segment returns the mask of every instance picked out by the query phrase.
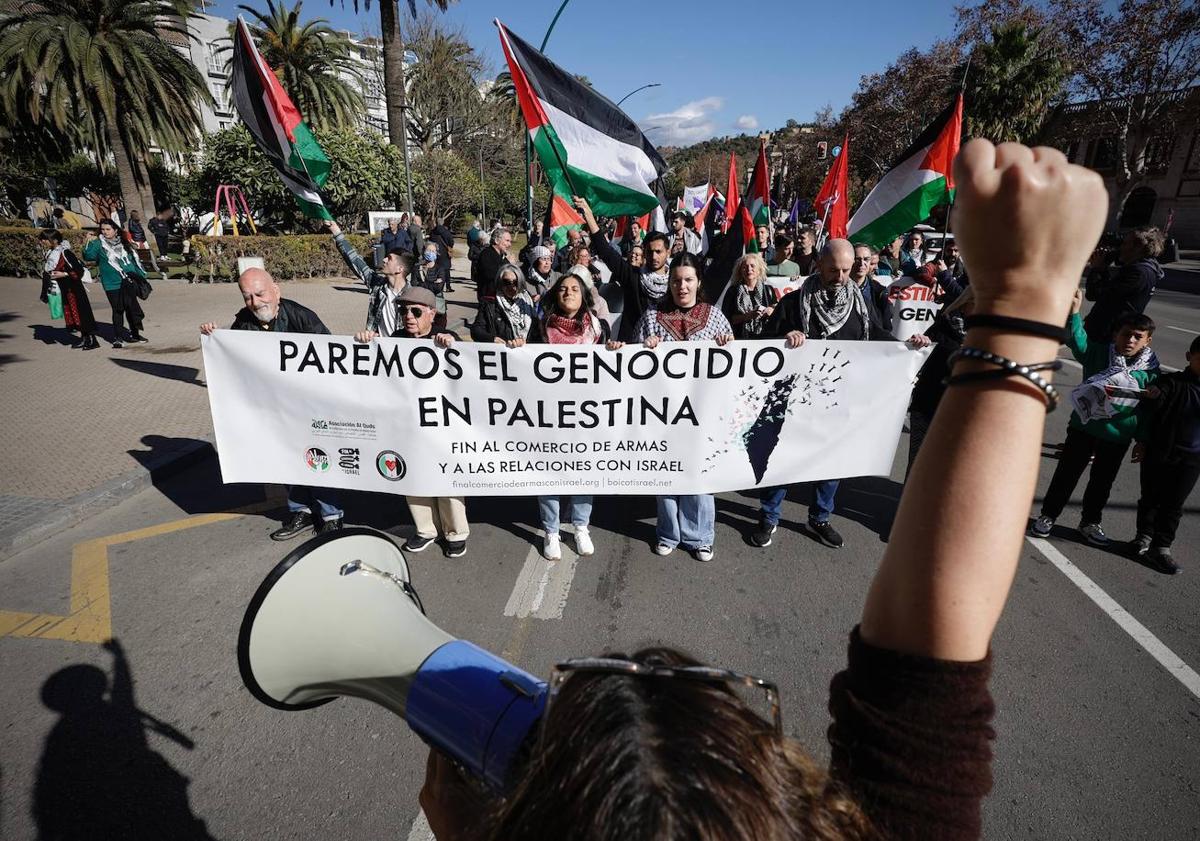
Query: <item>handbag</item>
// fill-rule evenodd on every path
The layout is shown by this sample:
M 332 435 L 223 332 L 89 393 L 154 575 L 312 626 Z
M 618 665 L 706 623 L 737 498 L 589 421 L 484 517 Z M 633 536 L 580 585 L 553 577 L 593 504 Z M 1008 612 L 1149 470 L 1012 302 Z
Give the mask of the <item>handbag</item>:
M 56 282 L 51 281 L 47 299 L 48 306 L 51 319 L 60 320 L 64 318 L 64 311 L 61 291 Z
M 130 272 L 125 274 L 125 278 L 132 286 L 137 298 L 144 301 L 148 299 L 153 291 L 153 287 L 146 278 L 135 273 Z

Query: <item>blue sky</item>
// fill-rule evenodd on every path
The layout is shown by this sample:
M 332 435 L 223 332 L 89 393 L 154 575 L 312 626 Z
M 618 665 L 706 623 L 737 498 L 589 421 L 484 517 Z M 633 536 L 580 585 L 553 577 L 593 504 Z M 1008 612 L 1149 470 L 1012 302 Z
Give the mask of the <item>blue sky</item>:
M 555 28 L 545 52 L 568 71 L 587 75 L 596 88 L 615 100 L 647 82 L 662 84 L 631 96 L 624 108 L 658 145 L 687 144 L 711 137 L 781 127 L 790 116 L 804 122 L 827 103 L 840 113 L 865 73 L 878 72 L 908 47 L 926 45 L 953 32 L 953 0 L 911 0 L 902 4 L 881 0 L 846 0 L 842 2 L 802 2 L 798 0 L 691 0 L 669 3 L 635 0 L 570 0 Z M 537 46 L 562 0 L 461 0 L 444 15 L 448 23 L 462 28 L 471 44 L 491 62 L 493 73 L 502 68 L 502 56 L 492 18 L 499 17 L 512 31 Z M 351 0 L 342 9 L 341 0 L 307 0 L 302 17 L 327 17 L 338 29 L 378 32 L 378 6 L 355 13 Z M 237 1 L 221 0 L 208 6 L 209 14 L 235 16 Z M 244 0 L 265 10 L 265 0 Z M 399 0 L 405 20 L 409 19 L 405 0 Z

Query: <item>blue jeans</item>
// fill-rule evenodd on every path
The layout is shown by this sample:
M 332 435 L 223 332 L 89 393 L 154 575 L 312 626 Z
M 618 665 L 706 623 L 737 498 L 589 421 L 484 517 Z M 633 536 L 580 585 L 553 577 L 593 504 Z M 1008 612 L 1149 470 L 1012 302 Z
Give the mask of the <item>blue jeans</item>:
M 560 500 L 565 497 L 553 496 L 538 496 L 539 513 L 543 530 L 547 535 L 559 533 L 560 520 Z M 573 526 L 586 528 L 589 524 L 593 503 L 593 496 L 577 496 L 566 497 L 569 516 Z
M 835 497 L 841 480 L 827 480 L 812 483 L 813 499 L 809 507 L 808 518 L 810 522 L 816 524 L 827 522 L 834 511 Z M 782 505 L 787 493 L 787 486 L 782 487 L 766 488 L 760 492 L 761 508 L 760 516 L 771 526 L 778 525 L 781 514 Z
M 313 513 L 313 507 L 323 522 L 342 518 L 344 513 L 339 504 L 338 494 L 334 489 L 303 486 L 287 486 L 287 503 L 289 512 L 293 513 L 302 512 Z
M 696 549 L 703 546 L 712 547 L 715 535 L 715 498 L 711 495 L 657 496 L 657 518 L 656 531 L 658 542 L 674 547 L 680 544 L 686 549 Z

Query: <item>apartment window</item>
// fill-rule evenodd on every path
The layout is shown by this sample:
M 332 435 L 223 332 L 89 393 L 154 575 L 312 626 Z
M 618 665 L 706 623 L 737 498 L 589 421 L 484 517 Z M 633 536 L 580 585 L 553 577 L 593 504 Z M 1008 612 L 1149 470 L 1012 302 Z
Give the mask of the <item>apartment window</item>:
M 1116 137 L 1106 136 L 1094 141 L 1092 145 L 1092 153 L 1091 168 L 1100 171 L 1111 170 L 1115 169 L 1118 163 L 1118 149 Z
M 1145 153 L 1145 159 L 1146 169 L 1151 172 L 1161 172 L 1166 170 L 1169 165 L 1174 145 L 1174 137 L 1170 135 L 1160 135 L 1151 139 L 1147 146 Z
M 210 81 L 210 91 L 215 101 L 214 111 L 218 114 L 232 114 L 232 107 L 229 97 L 228 86 L 222 82 Z
M 207 56 L 207 67 L 209 74 L 225 76 L 226 54 L 221 51 L 221 46 L 213 43 L 206 44 Z

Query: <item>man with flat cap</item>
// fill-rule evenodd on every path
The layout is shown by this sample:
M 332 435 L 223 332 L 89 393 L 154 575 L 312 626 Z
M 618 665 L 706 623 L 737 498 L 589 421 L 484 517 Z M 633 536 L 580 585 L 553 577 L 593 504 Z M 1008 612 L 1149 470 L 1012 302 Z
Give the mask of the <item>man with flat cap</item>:
M 421 552 L 435 542 L 440 534 L 445 538 L 444 553 L 447 557 L 459 557 L 465 554 L 469 530 L 465 502 L 462 497 L 439 498 L 407 496 L 406 500 L 416 528 L 415 534 L 407 540 L 402 549 L 409 553 Z M 392 338 L 422 339 L 431 340 L 440 348 L 449 348 L 459 337 L 448 329 L 434 327 L 436 299 L 433 293 L 426 288 L 409 285 L 401 293 L 397 300 L 399 326 Z M 373 340 L 380 334 L 366 329 L 355 334 L 355 340 L 363 344 Z

